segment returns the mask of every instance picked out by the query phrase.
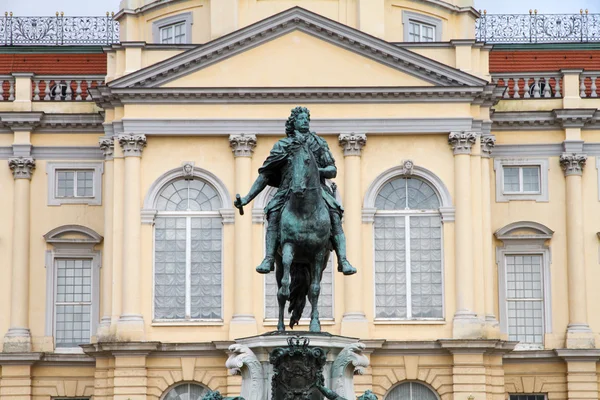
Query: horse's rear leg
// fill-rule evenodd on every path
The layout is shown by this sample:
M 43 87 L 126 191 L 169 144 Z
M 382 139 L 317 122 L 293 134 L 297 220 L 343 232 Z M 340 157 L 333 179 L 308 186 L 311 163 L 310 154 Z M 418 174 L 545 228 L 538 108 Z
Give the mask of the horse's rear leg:
M 290 243 L 285 243 L 282 247 L 282 257 L 283 273 L 280 287 L 278 292 L 278 296 L 280 295 L 285 297 L 286 302 L 290 295 L 290 290 L 291 278 L 290 273 L 294 255 L 293 245 Z
M 318 303 L 320 291 L 322 272 L 326 265 L 327 255 L 327 250 L 323 249 L 315 256 L 315 260 L 312 266 L 310 287 L 308 295 L 311 306 L 311 321 L 309 330 L 312 332 L 320 332 L 321 330 L 319 319 Z

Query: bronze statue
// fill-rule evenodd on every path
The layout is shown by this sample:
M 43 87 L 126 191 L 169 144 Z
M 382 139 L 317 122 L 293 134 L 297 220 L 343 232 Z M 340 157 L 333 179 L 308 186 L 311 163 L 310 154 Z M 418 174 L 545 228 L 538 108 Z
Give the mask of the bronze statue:
M 265 209 L 267 216 L 266 257 L 256 269 L 258 273 L 269 273 L 277 265 L 276 276 L 278 284 L 279 319 L 278 330 L 284 331 L 283 317 L 285 304 L 289 299 L 291 316 L 290 327 L 298 323 L 308 296 L 312 306 L 310 331 L 320 332 L 317 307 L 322 273 L 326 266 L 331 248 L 335 249 L 338 260 L 338 270 L 346 275 L 354 274 L 357 270 L 346 260 L 346 243 L 341 224 L 343 209 L 335 199 L 333 191 L 326 185 L 326 179 L 336 178 L 337 168 L 326 141 L 309 130 L 310 114 L 305 107 L 295 107 L 286 123 L 286 137 L 278 141 L 260 169 L 258 177 L 245 197 L 236 196 L 235 206 L 243 213 L 243 206 L 247 204 L 269 185 L 279 188 Z

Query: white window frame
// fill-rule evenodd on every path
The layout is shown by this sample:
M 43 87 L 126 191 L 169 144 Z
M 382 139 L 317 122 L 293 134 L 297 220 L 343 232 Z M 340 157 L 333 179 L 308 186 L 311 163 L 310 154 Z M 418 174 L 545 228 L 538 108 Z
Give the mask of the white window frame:
M 542 159 L 526 158 L 495 158 L 494 162 L 495 178 L 496 202 L 525 201 L 548 202 L 549 198 L 548 177 L 549 163 L 547 158 Z M 540 172 L 539 178 L 540 180 L 540 192 L 504 192 L 504 167 L 538 167 Z M 522 169 L 520 169 L 520 184 L 522 187 Z
M 403 38 L 404 42 L 410 42 L 411 25 L 412 24 L 424 25 L 433 28 L 434 32 L 433 37 L 433 42 L 442 42 L 442 20 L 438 18 L 433 17 L 414 12 L 403 10 L 402 12 L 403 34 Z M 420 41 L 418 42 L 411 42 L 412 43 L 432 43 L 432 42 Z M 422 30 L 420 30 L 420 37 L 422 37 Z
M 536 195 L 541 194 L 541 171 L 539 165 L 523 165 L 513 166 L 506 165 L 502 166 L 503 170 L 503 180 L 502 185 L 504 194 L 512 195 L 515 194 L 532 194 Z M 540 171 L 538 175 L 539 185 L 539 190 L 535 191 L 526 191 L 523 189 L 524 185 L 523 174 L 523 168 L 537 168 L 538 171 Z M 519 191 L 504 191 L 505 183 L 504 179 L 505 177 L 505 173 L 506 169 L 517 169 L 518 171 L 519 187 Z
M 547 400 L 547 394 L 545 393 L 509 393 L 509 397 L 508 400 L 512 400 L 512 396 L 543 396 L 544 400 Z
M 538 255 L 542 257 L 542 285 L 544 306 L 543 323 L 544 344 L 519 343 L 514 350 L 535 350 L 544 349 L 545 335 L 552 332 L 551 278 L 551 249 L 544 244 L 547 240 L 551 239 L 553 232 L 544 227 L 540 224 L 527 221 L 510 224 L 495 233 L 496 238 L 503 242 L 503 247 L 496 247 L 496 261 L 498 268 L 498 281 L 500 328 L 502 333 L 508 334 L 508 309 L 507 305 L 506 256 L 533 255 Z M 512 234 L 512 232 L 522 232 L 528 229 L 532 234 Z
M 157 44 L 163 44 L 161 40 L 162 29 L 166 28 L 173 27 L 173 42 L 175 38 L 175 25 L 179 25 L 184 24 L 185 40 L 181 43 L 168 43 L 172 45 L 187 44 L 192 43 L 191 38 L 192 32 L 191 28 L 193 23 L 193 19 L 192 12 L 187 12 L 160 19 L 152 23 L 153 42 Z
M 411 395 L 410 395 L 408 400 L 412 400 L 412 384 L 416 384 L 425 387 L 431 391 L 438 400 L 440 400 L 440 397 L 436 390 L 430 385 L 427 383 L 423 381 L 407 380 L 409 381 L 404 381 L 400 382 L 389 389 L 389 390 L 384 397 L 384 400 L 389 399 L 389 397 L 393 392 L 395 390 L 400 386 L 406 384 L 410 384 L 410 391 Z
M 67 225 L 52 230 L 44 236 L 46 242 L 52 245 L 53 249 L 46 251 L 45 261 L 46 273 L 46 309 L 45 336 L 55 337 L 55 328 L 56 324 L 55 317 L 56 285 L 57 272 L 56 259 L 86 259 L 91 260 L 92 273 L 91 292 L 91 324 L 90 340 L 96 333 L 99 321 L 100 283 L 100 269 L 102 265 L 101 254 L 100 250 L 94 250 L 94 246 L 102 241 L 102 237 L 89 228 L 75 225 Z M 55 347 L 55 353 L 82 353 L 82 349 L 78 347 Z M 87 238 L 81 239 L 65 238 L 61 236 L 68 236 L 74 233 Z
M 104 166 L 103 162 L 47 162 L 46 170 L 48 177 L 48 198 L 47 202 L 49 206 L 59 206 L 65 204 L 77 204 L 98 205 L 102 205 L 102 177 L 104 170 Z M 74 187 L 74 197 L 57 197 L 57 186 L 58 182 L 57 173 L 63 171 L 69 171 L 73 172 L 86 171 L 93 171 L 93 196 L 89 197 L 77 196 L 75 183 Z M 75 182 L 78 180 L 75 175 Z

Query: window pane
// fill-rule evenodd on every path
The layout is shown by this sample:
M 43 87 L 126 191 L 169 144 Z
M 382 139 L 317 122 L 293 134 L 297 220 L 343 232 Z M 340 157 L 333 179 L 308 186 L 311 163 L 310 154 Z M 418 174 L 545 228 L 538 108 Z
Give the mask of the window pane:
M 157 203 L 157 211 L 215 211 L 221 208 L 221 201 L 216 190 L 212 186 L 205 182 L 200 180 L 178 180 L 166 186 L 160 193 Z
M 155 233 L 155 319 L 185 319 L 186 238 L 186 218 L 164 217 L 156 218 Z
M 161 37 L 161 43 L 166 44 L 173 43 L 173 28 L 174 27 L 170 26 L 169 27 L 165 27 L 160 29 Z
M 434 40 L 434 29 L 432 26 L 422 25 L 423 38 L 422 36 L 423 41 L 429 42 L 433 42 Z
M 378 194 L 375 203 L 375 207 L 379 210 L 402 210 L 406 209 L 408 205 L 406 196 L 407 192 L 407 178 L 397 178 L 385 184 Z
M 443 318 L 442 278 L 442 252 L 441 229 L 441 216 L 424 216 L 420 217 L 410 216 L 410 244 L 411 294 L 412 302 L 411 309 L 413 318 Z
M 222 242 L 222 228 L 221 217 L 215 218 L 191 218 L 191 318 L 212 319 L 221 319 L 222 289 L 222 268 L 221 264 Z
M 56 197 L 74 197 L 74 171 L 56 171 L 57 184 L 57 188 Z
M 413 42 L 419 42 L 420 40 L 420 28 L 419 24 L 412 22 L 410 22 L 409 31 L 409 36 L 408 41 Z
M 526 192 L 540 192 L 540 168 L 536 166 L 532 167 L 522 167 L 523 173 L 523 190 Z
M 91 274 L 91 259 L 56 259 L 56 266 L 57 277 L 56 284 L 55 325 L 55 335 L 56 347 L 75 347 L 80 344 L 89 343 L 91 331 Z
M 546 396 L 543 394 L 526 394 L 512 395 L 512 393 L 509 397 L 509 400 L 545 400 Z
M 415 382 L 407 382 L 397 386 L 390 391 L 385 398 L 387 400 L 437 400 L 437 397 L 435 393 L 425 385 Z
M 504 177 L 504 192 L 520 192 L 519 181 L 519 167 L 503 167 Z
M 375 266 L 375 286 L 376 318 L 407 318 L 406 279 L 406 251 L 405 216 L 397 216 L 388 217 L 376 216 L 374 224 Z
M 177 43 L 184 43 L 185 41 L 185 24 L 183 23 L 174 26 L 174 38 L 175 38 L 174 42 Z
M 182 384 L 171 389 L 164 398 L 164 400 L 201 400 L 202 398 L 208 390 L 203 386 L 195 384 Z
M 78 171 L 76 175 L 77 179 L 77 197 L 93 197 L 93 171 Z
M 438 197 L 433 188 L 427 183 L 419 179 L 409 178 L 405 180 L 407 181 L 408 208 L 421 210 L 424 209 L 439 209 L 440 205 Z

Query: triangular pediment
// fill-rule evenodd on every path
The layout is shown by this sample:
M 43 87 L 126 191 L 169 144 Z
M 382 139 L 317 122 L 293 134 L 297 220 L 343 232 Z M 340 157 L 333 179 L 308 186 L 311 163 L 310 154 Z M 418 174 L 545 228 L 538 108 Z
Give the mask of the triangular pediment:
M 296 68 L 286 68 L 285 61 L 280 71 L 270 77 L 280 76 L 281 82 L 272 82 L 267 85 L 247 78 L 245 84 L 234 83 L 230 80 L 229 87 L 280 86 L 429 86 L 437 87 L 484 86 L 487 82 L 479 78 L 425 57 L 299 7 L 295 7 L 188 51 L 110 82 L 108 86 L 115 89 L 130 88 L 188 87 L 192 84 L 197 87 L 224 87 L 218 78 L 224 78 L 228 71 L 226 67 L 251 60 L 245 75 L 235 77 L 229 72 L 230 78 L 240 81 L 253 75 L 268 75 L 257 73 L 257 69 L 283 60 L 281 54 L 270 54 L 261 61 L 259 56 L 279 41 L 302 41 L 307 46 L 295 46 L 286 50 L 297 56 L 291 62 Z M 298 63 L 307 62 L 307 68 L 312 71 L 321 63 L 320 76 L 311 76 L 312 82 L 299 74 L 300 79 L 293 80 L 293 74 L 300 70 Z M 332 84 L 333 70 L 329 70 L 334 63 L 339 67 L 339 61 L 348 68 L 348 75 L 357 78 L 351 83 L 342 76 L 346 71 L 338 71 L 337 82 Z M 310 59 L 311 50 L 318 53 L 327 52 L 326 46 L 334 50 L 327 56 L 335 59 L 327 66 L 328 60 L 317 59 L 317 55 Z M 294 49 L 301 50 L 300 54 L 294 53 Z M 202 75 L 202 70 L 211 72 Z M 222 68 L 209 69 L 218 65 Z M 232 73 L 239 74 L 239 69 Z

